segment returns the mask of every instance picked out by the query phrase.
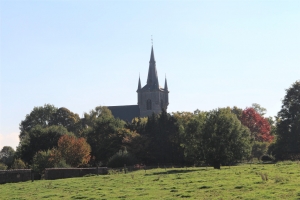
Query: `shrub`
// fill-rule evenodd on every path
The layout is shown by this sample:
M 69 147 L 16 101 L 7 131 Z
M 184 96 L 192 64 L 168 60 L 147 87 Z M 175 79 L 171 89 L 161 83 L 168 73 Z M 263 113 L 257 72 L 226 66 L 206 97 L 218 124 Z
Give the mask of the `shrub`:
M 11 169 L 26 169 L 26 164 L 20 159 L 15 159 L 11 167 Z
M 54 168 L 70 168 L 71 166 L 67 164 L 65 160 L 63 159 L 58 162 L 59 163 L 54 164 Z
M 7 167 L 4 163 L 0 163 L 0 170 L 6 170 L 7 168 Z
M 136 158 L 131 154 L 128 151 L 127 153 L 126 147 L 124 151 L 121 150 L 112 156 L 109 160 L 107 164 L 108 167 L 116 168 L 119 167 L 123 167 L 125 163 L 127 166 L 136 164 L 137 162 Z
M 268 143 L 264 142 L 261 142 L 255 141 L 252 147 L 252 155 L 253 157 L 258 159 L 260 158 L 267 153 L 268 147 Z
M 40 151 L 38 152 L 34 155 L 33 160 L 32 169 L 40 174 L 42 174 L 45 169 L 46 168 L 50 168 L 54 166 L 52 162 L 49 161 L 49 159 L 51 155 L 51 151 L 49 150 L 47 151 Z

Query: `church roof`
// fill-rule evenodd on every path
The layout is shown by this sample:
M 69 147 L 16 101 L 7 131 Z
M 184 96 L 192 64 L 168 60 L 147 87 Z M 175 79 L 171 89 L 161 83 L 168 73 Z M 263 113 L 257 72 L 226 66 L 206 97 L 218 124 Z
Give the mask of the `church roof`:
M 138 117 L 140 117 L 140 113 L 139 106 L 137 105 L 125 105 L 123 106 L 108 106 L 107 108 L 111 110 L 112 113 L 115 118 L 118 118 L 125 121 L 131 122 L 133 118 Z

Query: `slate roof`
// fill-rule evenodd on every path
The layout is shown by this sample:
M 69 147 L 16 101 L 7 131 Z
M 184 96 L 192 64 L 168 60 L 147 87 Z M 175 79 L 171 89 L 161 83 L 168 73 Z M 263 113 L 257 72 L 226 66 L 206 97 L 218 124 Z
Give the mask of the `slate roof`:
M 133 118 L 138 117 L 140 117 L 140 113 L 139 106 L 137 105 L 124 105 L 122 106 L 108 106 L 107 108 L 111 110 L 112 113 L 115 118 L 118 118 L 125 121 L 131 122 Z

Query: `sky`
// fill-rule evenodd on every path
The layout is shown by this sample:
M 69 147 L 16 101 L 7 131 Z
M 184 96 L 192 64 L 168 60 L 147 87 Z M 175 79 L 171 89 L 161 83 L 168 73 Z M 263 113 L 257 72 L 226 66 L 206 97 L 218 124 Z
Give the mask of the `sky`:
M 63 0 L 25 1 L 2 0 L 0 4 L 1 21 L 0 48 L 1 63 L 0 78 L 0 150 L 4 146 L 11 146 L 15 149 L 18 144 L 19 124 L 35 107 L 50 103 L 56 107 L 65 107 L 81 116 L 97 106 L 132 105 L 137 104 L 137 89 L 139 75 L 143 86 L 146 82 L 149 63 L 152 37 L 157 69 L 160 85 L 164 86 L 164 80 L 166 75 L 170 92 L 168 112 L 185 111 L 192 112 L 197 109 L 207 111 L 221 107 L 236 106 L 243 109 L 257 103 L 268 110 L 266 116 L 275 116 L 281 107 L 285 92 L 294 82 L 300 79 L 300 1 L 247 1 L 243 0 L 237 1 L 162 1 L 145 1 L 77 1 Z

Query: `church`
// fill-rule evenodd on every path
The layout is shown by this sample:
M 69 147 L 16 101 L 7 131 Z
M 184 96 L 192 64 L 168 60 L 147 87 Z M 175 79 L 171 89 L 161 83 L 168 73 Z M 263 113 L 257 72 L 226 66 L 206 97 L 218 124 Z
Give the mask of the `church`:
M 137 98 L 137 105 L 112 106 L 107 106 L 111 111 L 114 117 L 127 121 L 131 122 L 132 119 L 136 117 L 144 117 L 152 115 L 152 113 L 159 114 L 164 108 L 166 111 L 169 104 L 169 92 L 166 77 L 164 87 L 160 87 L 159 84 L 156 66 L 156 62 L 155 60 L 153 47 L 152 45 L 151 51 L 147 81 L 146 85 L 142 87 L 140 77 L 138 81 Z

